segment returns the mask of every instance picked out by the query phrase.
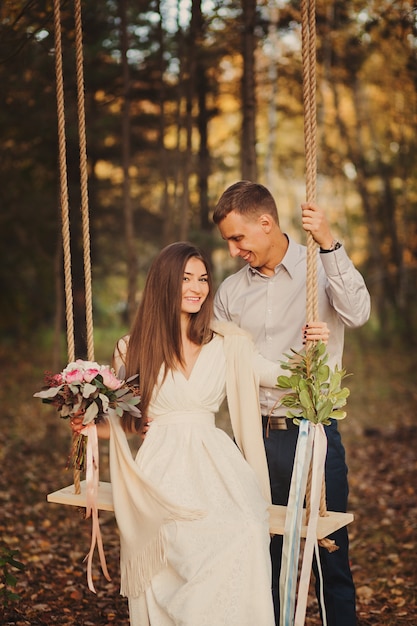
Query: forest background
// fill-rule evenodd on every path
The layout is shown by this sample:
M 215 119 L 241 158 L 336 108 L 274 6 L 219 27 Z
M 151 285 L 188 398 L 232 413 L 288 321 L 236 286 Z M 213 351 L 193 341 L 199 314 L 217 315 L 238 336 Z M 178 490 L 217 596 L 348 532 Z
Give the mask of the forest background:
M 226 186 L 242 178 L 265 183 L 277 201 L 282 229 L 303 243 L 299 206 L 305 197 L 300 2 L 284 1 L 86 0 L 82 2 L 85 104 L 96 359 L 109 362 L 115 340 L 129 328 L 150 262 L 162 246 L 176 240 L 192 240 L 211 256 L 216 284 L 237 268 L 211 221 L 212 208 Z M 383 518 L 387 510 L 402 511 L 390 533 L 375 520 L 368 547 L 378 542 L 382 555 L 405 528 L 413 539 L 417 525 L 415 493 L 417 463 L 409 448 L 414 436 L 417 315 L 417 11 L 413 1 L 318 0 L 316 6 L 317 50 L 318 202 L 325 208 L 334 231 L 365 278 L 372 297 L 372 317 L 364 328 L 347 333 L 345 366 L 352 372 L 348 419 L 341 426 L 357 475 L 380 485 L 366 460 L 384 455 L 395 458 L 386 484 L 393 488 L 389 494 L 373 493 Z M 21 502 L 20 521 L 38 515 L 23 508 L 35 499 L 42 515 L 44 495 L 30 485 L 33 473 L 55 478 L 45 489 L 55 490 L 57 479 L 44 450 L 62 451 L 68 442 L 67 430 L 31 396 L 41 386 L 44 370 L 59 371 L 66 363 L 66 353 L 53 16 L 52 0 L 4 1 L 0 4 L 0 290 L 1 441 L 3 470 L 1 544 L 22 550 L 22 560 L 33 565 L 33 549 L 16 529 L 16 503 Z M 85 316 L 73 4 L 62 0 L 61 11 L 76 354 L 83 358 L 86 350 Z M 372 583 L 364 555 L 363 612 L 378 611 L 396 624 L 417 622 L 415 573 L 406 573 L 394 559 L 398 584 L 388 585 Z M 24 449 L 32 453 L 30 470 L 22 460 L 23 501 L 10 474 Z M 363 507 L 360 495 L 365 488 L 353 479 L 353 501 Z M 28 600 L 35 575 L 28 575 L 22 596 Z M 381 589 L 387 590 L 388 601 L 381 605 Z M 360 560 L 360 526 L 355 556 Z M 368 623 L 390 624 L 383 616 Z M 381 437 L 381 444 L 368 442 L 369 436 Z M 398 495 L 391 485 L 403 481 Z M 49 620 L 27 623 L 73 623 Z M 387 563 L 377 561 L 382 572 Z

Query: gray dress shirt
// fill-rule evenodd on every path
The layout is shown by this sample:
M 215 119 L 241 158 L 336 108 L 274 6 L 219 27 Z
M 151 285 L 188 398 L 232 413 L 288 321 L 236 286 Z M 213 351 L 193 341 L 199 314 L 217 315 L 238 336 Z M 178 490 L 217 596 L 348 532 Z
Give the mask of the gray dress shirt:
M 216 293 L 214 308 L 216 318 L 231 321 L 250 333 L 260 354 L 267 359 L 276 363 L 286 360 L 292 349 L 303 351 L 302 327 L 306 324 L 306 247 L 295 242 L 288 237 L 289 245 L 283 260 L 276 266 L 274 275 L 266 276 L 248 265 L 224 280 Z M 334 251 L 318 254 L 318 297 L 319 321 L 327 322 L 330 332 L 327 348 L 330 366 L 334 367 L 336 363 L 341 367 L 344 342 L 344 326 L 352 328 L 361 326 L 368 320 L 370 313 L 370 296 L 362 276 L 355 268 L 343 246 Z M 283 392 L 272 387 L 260 386 L 261 413 L 266 415 L 273 409 L 273 414 L 284 416 L 287 409 L 276 404 Z M 284 369 L 282 374 L 289 374 Z

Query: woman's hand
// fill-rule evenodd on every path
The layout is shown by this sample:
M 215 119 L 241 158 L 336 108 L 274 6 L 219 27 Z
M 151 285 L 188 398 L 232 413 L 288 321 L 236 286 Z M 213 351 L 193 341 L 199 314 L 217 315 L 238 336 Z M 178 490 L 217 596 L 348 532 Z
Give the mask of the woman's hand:
M 139 432 L 139 435 L 142 441 L 144 440 L 149 429 L 150 425 L 150 424 L 153 420 L 153 418 L 148 417 L 143 423 L 143 424 Z
M 107 420 L 101 420 L 96 423 L 97 431 L 97 436 L 102 439 L 110 439 L 110 428 L 109 424 Z M 78 414 L 70 417 L 70 426 L 73 432 L 79 435 L 85 427 L 83 423 L 83 414 L 79 415 Z
M 80 434 L 81 432 L 85 427 L 83 424 L 83 415 L 75 415 L 70 417 L 70 426 L 73 432 L 73 433 Z
M 308 341 L 321 341 L 326 344 L 328 340 L 330 333 L 328 328 L 327 323 L 318 321 L 307 324 L 302 328 L 303 336 L 303 345 Z

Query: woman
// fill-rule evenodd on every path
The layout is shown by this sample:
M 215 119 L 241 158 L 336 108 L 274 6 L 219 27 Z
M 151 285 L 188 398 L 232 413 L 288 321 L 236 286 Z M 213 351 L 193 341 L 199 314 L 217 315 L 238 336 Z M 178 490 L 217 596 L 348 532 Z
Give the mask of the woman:
M 121 538 L 121 594 L 128 596 L 131 626 L 254 626 L 274 626 L 274 618 L 271 591 L 271 570 L 269 548 L 268 506 L 270 502 L 269 480 L 264 450 L 258 398 L 259 377 L 266 384 L 274 384 L 281 368 L 256 356 L 250 338 L 234 325 L 212 322 L 213 294 L 209 267 L 200 252 L 189 243 L 175 243 L 162 250 L 151 267 L 131 334 L 119 341 L 115 353 L 115 369 L 127 377 L 140 372 L 142 422 L 148 425 L 144 440 L 134 461 L 125 434 L 141 430 L 143 424 L 135 424 L 131 415 L 120 420 L 115 415 L 110 418 L 110 464 L 115 512 Z M 215 427 L 214 416 L 224 399 L 226 391 L 236 445 L 226 433 Z M 309 339 L 325 338 L 327 330 L 324 324 L 307 330 Z

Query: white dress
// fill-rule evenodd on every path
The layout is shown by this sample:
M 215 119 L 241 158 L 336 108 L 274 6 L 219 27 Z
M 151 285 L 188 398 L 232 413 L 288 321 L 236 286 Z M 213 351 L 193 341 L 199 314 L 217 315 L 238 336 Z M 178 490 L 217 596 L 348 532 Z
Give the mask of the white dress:
M 269 548 L 268 504 L 262 495 L 256 475 L 230 437 L 215 426 L 214 416 L 225 396 L 226 362 L 223 347 L 223 337 L 216 335 L 210 343 L 204 345 L 188 380 L 180 371 L 169 373 L 150 404 L 149 415 L 154 419 L 136 458 L 136 463 L 141 473 L 172 501 L 185 507 L 205 510 L 203 519 L 170 522 L 164 525 L 167 564 L 154 575 L 147 588 L 137 597 L 128 597 L 131 626 L 274 626 L 271 587 L 271 570 Z

